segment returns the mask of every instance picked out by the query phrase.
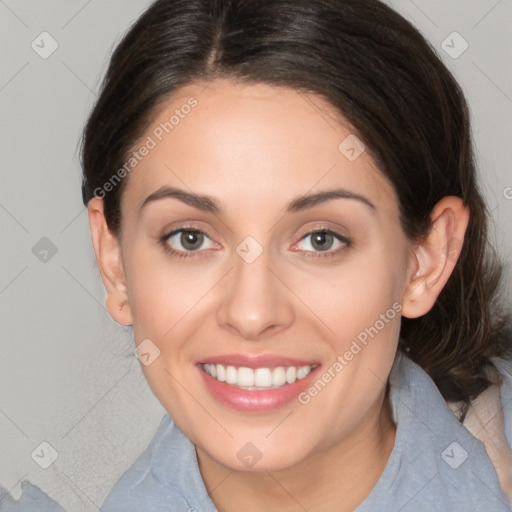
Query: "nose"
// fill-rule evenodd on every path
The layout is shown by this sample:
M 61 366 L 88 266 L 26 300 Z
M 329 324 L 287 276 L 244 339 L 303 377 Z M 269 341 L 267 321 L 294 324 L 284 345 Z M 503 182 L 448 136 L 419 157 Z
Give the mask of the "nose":
M 249 263 L 235 252 L 233 258 L 235 267 L 227 276 L 228 280 L 223 283 L 222 299 L 217 310 L 217 321 L 222 328 L 234 331 L 237 336 L 252 341 L 258 341 L 289 327 L 294 319 L 293 296 L 283 282 L 282 276 L 270 266 L 268 251 L 264 251 L 255 261 Z

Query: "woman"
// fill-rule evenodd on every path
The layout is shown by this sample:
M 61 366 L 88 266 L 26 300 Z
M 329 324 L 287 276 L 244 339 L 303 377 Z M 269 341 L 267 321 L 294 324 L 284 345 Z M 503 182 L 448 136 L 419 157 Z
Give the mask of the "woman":
M 132 325 L 139 358 L 151 388 L 168 412 L 150 446 L 114 487 L 101 510 L 228 510 L 510 510 L 506 495 L 510 490 L 510 336 L 495 294 L 500 272 L 487 244 L 485 207 L 476 182 L 466 102 L 456 82 L 415 28 L 384 4 L 373 0 L 264 1 L 158 0 L 148 9 L 116 48 L 97 104 L 85 129 L 82 151 L 84 203 L 88 205 L 93 244 L 107 293 L 107 309 L 119 324 Z M 472 400 L 500 388 L 502 427 L 485 446 L 461 422 L 475 414 Z
M 375 0 L 158 0 L 142 15 L 114 51 L 98 101 L 85 128 L 82 149 L 84 203 L 88 208 L 93 245 L 107 294 L 107 310 L 118 323 L 133 326 L 136 352 L 150 387 L 168 412 L 150 445 L 113 488 L 101 511 L 309 510 L 313 511 L 509 511 L 512 381 L 510 322 L 499 302 L 500 266 L 487 241 L 487 214 L 475 173 L 468 109 L 461 88 L 419 32 L 386 5 Z

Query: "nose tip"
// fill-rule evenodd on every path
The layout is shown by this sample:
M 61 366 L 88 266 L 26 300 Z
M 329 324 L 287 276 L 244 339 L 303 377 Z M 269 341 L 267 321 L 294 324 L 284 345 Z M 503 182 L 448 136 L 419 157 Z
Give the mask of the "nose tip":
M 257 340 L 269 334 L 280 330 L 293 322 L 293 312 L 286 289 L 275 276 L 269 265 L 268 257 L 259 243 L 251 237 L 247 237 L 238 247 L 235 259 L 235 267 L 224 283 L 221 303 L 217 311 L 217 320 L 220 326 L 236 331 L 237 335 L 249 340 Z

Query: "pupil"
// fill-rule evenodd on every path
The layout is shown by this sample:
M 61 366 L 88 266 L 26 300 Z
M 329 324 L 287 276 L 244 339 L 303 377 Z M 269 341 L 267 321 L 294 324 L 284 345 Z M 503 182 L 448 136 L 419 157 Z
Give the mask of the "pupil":
M 202 234 L 197 232 L 184 232 L 181 236 L 181 242 L 184 247 L 189 250 L 194 250 L 201 246 L 202 240 Z
M 314 248 L 321 250 L 325 250 L 329 249 L 332 245 L 333 239 L 333 234 L 326 232 L 318 232 L 313 235 L 313 239 L 312 244 Z

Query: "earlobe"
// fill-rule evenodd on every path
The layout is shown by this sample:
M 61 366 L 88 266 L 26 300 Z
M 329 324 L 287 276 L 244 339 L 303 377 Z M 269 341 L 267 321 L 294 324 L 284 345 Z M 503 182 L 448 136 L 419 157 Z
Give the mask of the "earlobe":
M 88 211 L 91 236 L 96 259 L 104 285 L 106 289 L 106 308 L 113 319 L 117 322 L 123 325 L 132 325 L 132 316 L 128 301 L 127 290 L 121 254 L 121 249 L 118 237 L 113 234 L 109 229 L 104 214 L 104 200 L 94 197 L 88 202 Z
M 409 279 L 404 291 L 402 315 L 409 318 L 419 317 L 427 313 L 433 306 L 453 271 L 461 252 L 465 234 L 469 220 L 469 209 L 463 205 L 462 199 L 454 196 L 447 196 L 437 203 L 431 213 L 432 227 L 427 237 L 412 248 L 409 269 Z

